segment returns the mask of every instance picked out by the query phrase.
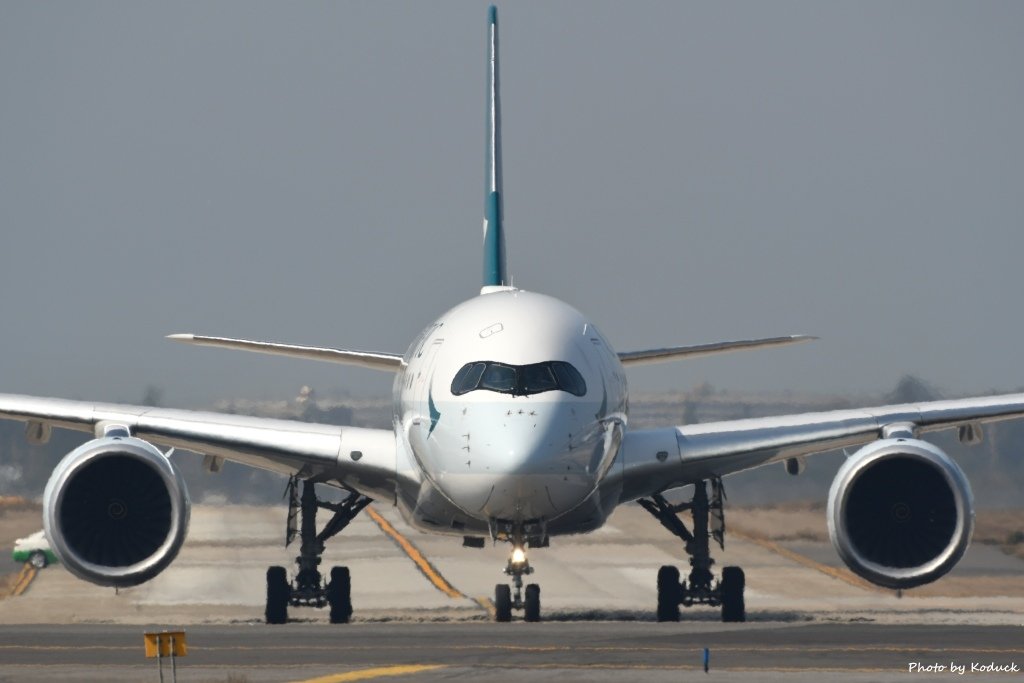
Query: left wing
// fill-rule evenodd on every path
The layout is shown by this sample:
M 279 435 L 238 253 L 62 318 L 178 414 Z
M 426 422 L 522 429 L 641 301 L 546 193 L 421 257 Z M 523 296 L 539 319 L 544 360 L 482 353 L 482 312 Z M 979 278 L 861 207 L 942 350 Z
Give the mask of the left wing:
M 893 435 L 910 436 L 946 428 L 963 427 L 962 438 L 980 435 L 980 424 L 1024 416 L 1024 393 L 995 396 L 749 419 L 626 432 L 622 443 L 620 471 L 624 488 L 621 500 L 626 501 L 705 479 L 719 477 L 774 462 L 863 444 Z
M 352 365 L 373 369 L 396 372 L 400 370 L 403 364 L 401 355 L 391 353 L 304 346 L 263 341 L 258 341 L 187 334 L 173 334 L 166 337 L 171 340 L 194 345 L 233 349 L 275 355 L 280 355 Z
M 129 429 L 132 435 L 155 444 L 183 449 L 284 474 L 329 479 L 376 499 L 394 500 L 396 484 L 396 440 L 391 430 L 338 426 L 208 412 L 101 403 L 5 394 L 0 394 L 0 418 L 28 422 L 28 434 L 43 434 L 50 426 L 94 433 L 98 438 L 108 426 L 121 425 Z
M 756 339 L 718 342 L 698 345 L 671 347 L 618 353 L 619 361 L 625 365 L 639 365 L 674 360 L 680 358 L 692 358 L 723 353 L 800 343 L 817 339 L 817 337 L 805 335 L 791 335 L 787 336 Z

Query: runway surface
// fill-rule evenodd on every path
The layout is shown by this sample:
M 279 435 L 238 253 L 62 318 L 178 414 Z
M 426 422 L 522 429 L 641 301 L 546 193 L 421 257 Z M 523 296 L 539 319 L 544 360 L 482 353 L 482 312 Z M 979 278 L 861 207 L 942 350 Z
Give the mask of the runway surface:
M 562 623 L 535 624 L 451 623 L 369 623 L 334 626 L 316 624 L 195 626 L 187 629 L 189 655 L 178 663 L 179 681 L 226 681 L 230 672 L 240 681 L 297 681 L 405 666 L 404 681 L 489 680 L 685 680 L 703 669 L 703 649 L 709 649 L 709 669 L 716 680 L 760 680 L 841 676 L 853 680 L 907 679 L 910 663 L 935 664 L 985 664 L 1024 667 L 1024 626 L 955 627 L 860 624 L 768 623 L 725 625 L 713 622 L 653 623 Z M 0 627 L 0 681 L 153 680 L 155 661 L 143 659 L 143 628 L 127 626 L 66 626 Z
M 661 563 L 685 564 L 677 541 L 635 505 L 619 509 L 605 528 L 585 536 L 553 539 L 552 547 L 532 551 L 533 579 L 541 585 L 544 624 L 493 624 L 488 610 L 494 584 L 502 580 L 507 548 L 464 549 L 457 538 L 420 535 L 403 524 L 394 509 L 376 506 L 376 515 L 360 515 L 344 533 L 329 544 L 323 568 L 342 563 L 352 568 L 354 624 L 329 625 L 322 610 L 291 609 L 292 624 L 273 627 L 262 625 L 265 570 L 269 564 L 289 565 L 297 549 L 283 549 L 284 508 L 198 505 L 187 542 L 173 565 L 150 583 L 118 593 L 77 580 L 59 566 L 42 569 L 21 595 L 0 600 L 0 681 L 156 681 L 156 661 L 143 659 L 143 631 L 185 628 L 191 653 L 179 663 L 178 680 L 229 683 L 281 681 L 412 680 L 680 681 L 703 675 L 703 648 L 709 648 L 710 675 L 717 680 L 784 681 L 852 680 L 934 680 L 941 671 L 909 673 L 910 664 L 950 666 L 979 664 L 1024 667 L 1024 561 L 976 543 L 952 575 L 921 592 L 895 593 L 864 585 L 846 571 L 825 542 L 769 541 L 741 534 L 729 535 L 725 551 L 715 549 L 716 567 L 737 564 L 747 570 L 747 624 L 721 624 L 717 609 L 686 609 L 681 624 L 654 623 L 654 578 Z

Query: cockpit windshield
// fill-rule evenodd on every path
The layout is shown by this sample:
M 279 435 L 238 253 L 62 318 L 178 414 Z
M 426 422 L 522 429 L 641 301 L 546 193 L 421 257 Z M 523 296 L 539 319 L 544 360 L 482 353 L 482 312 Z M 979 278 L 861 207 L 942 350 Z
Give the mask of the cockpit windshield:
M 550 391 L 561 390 L 577 396 L 586 395 L 586 383 L 579 371 L 569 363 L 561 361 L 551 361 L 520 366 L 515 366 L 492 361 L 477 361 L 463 366 L 456 375 L 451 386 L 451 393 L 458 396 L 479 389 L 520 396 L 526 396 Z

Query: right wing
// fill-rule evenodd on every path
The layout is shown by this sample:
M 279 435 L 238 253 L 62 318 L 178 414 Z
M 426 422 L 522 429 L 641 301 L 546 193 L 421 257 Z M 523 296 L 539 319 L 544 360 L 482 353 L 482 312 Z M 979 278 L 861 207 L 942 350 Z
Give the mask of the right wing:
M 188 334 L 173 334 L 166 337 L 171 340 L 194 345 L 217 347 L 276 355 L 280 355 L 352 365 L 373 369 L 396 372 L 401 369 L 403 363 L 401 355 L 389 353 L 302 346 L 262 341 L 256 341 Z
M 329 483 L 337 483 L 379 500 L 394 501 L 398 476 L 396 438 L 391 430 L 348 427 L 208 412 L 101 403 L 5 394 L 0 394 L 0 419 L 12 419 L 28 423 L 29 433 L 41 433 L 41 427 L 58 427 L 101 435 L 109 425 L 124 425 L 135 436 L 155 444 L 188 450 L 208 456 L 303 478 L 318 477 Z

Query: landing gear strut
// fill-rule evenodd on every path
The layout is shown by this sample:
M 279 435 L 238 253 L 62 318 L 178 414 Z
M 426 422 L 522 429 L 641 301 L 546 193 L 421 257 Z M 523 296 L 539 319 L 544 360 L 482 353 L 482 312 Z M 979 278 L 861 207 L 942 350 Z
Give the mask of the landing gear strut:
M 710 555 L 710 541 L 713 537 L 723 550 L 725 529 L 723 504 L 725 495 L 721 479 L 711 479 L 711 498 L 708 497 L 706 481 L 695 482 L 693 499 L 689 503 L 671 504 L 660 494 L 637 501 L 667 529 L 682 540 L 690 561 L 691 570 L 686 580 L 681 581 L 678 567 L 667 565 L 660 568 L 657 579 L 658 600 L 657 607 L 657 621 L 680 621 L 679 605 L 688 607 L 698 604 L 721 607 L 722 621 L 727 622 L 745 622 L 744 589 L 746 580 L 740 567 L 724 567 L 720 581 L 715 582 L 711 570 L 714 561 Z M 691 534 L 678 514 L 687 510 L 691 512 L 693 529 Z
M 286 494 L 290 501 L 285 543 L 286 547 L 293 541 L 296 535 L 300 536 L 300 553 L 296 560 L 298 571 L 293 581 L 289 582 L 284 567 L 274 566 L 267 569 L 267 597 L 265 615 L 267 624 L 282 624 L 288 621 L 288 607 L 306 606 L 320 608 L 330 606 L 330 623 L 348 623 L 352 613 L 349 569 L 343 565 L 331 568 L 330 582 L 325 582 L 318 568 L 320 564 L 325 542 L 345 528 L 363 508 L 371 502 L 371 498 L 352 492 L 341 502 L 333 503 L 317 499 L 315 492 L 315 481 L 303 480 L 301 496 L 298 491 L 298 478 L 291 477 Z M 331 510 L 334 514 L 321 531 L 317 534 L 316 515 L 319 508 Z M 301 512 L 301 525 L 297 528 L 296 523 Z
M 532 583 L 525 586 L 525 594 L 523 590 L 523 576 L 532 574 L 534 570 L 529 564 L 526 554 L 526 546 L 541 547 L 547 546 L 547 536 L 542 530 L 540 537 L 526 536 L 521 528 L 506 536 L 513 546 L 504 573 L 512 577 L 514 590 L 507 584 L 497 584 L 495 588 L 495 621 L 500 622 L 510 622 L 513 610 L 523 610 L 525 622 L 540 622 L 540 588 L 538 584 Z

